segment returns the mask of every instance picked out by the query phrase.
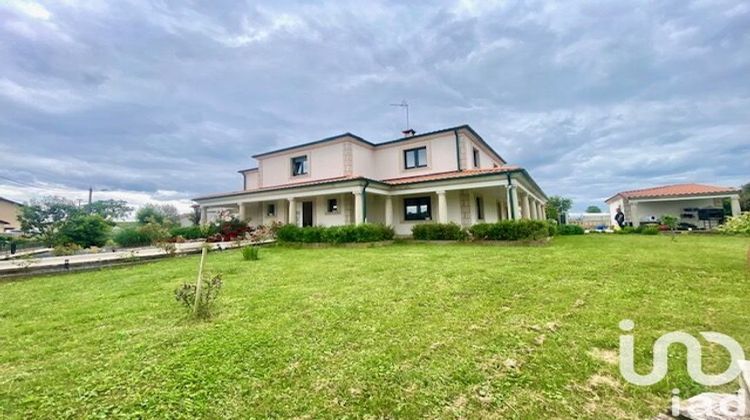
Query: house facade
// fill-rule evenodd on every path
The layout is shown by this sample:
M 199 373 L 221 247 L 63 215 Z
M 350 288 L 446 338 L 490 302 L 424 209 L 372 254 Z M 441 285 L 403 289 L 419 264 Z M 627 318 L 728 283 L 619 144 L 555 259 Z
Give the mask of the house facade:
M 683 226 L 700 229 L 709 229 L 717 225 L 725 217 L 724 204 L 725 200 L 729 201 L 731 209 L 731 216 L 740 215 L 740 190 L 735 188 L 698 184 L 677 184 L 620 192 L 606 200 L 610 208 L 611 224 L 615 224 L 614 218 L 618 208 L 622 209 L 625 216 L 626 223 L 636 227 L 645 223 L 656 223 L 660 221 L 661 216 L 666 214 L 676 217 Z
M 252 226 L 280 222 L 307 226 L 320 225 L 324 226 L 367 223 L 380 223 L 394 227 L 397 234 L 408 235 L 415 224 L 433 222 L 454 222 L 463 226 L 509 219 L 545 219 L 546 196 L 524 168 L 509 165 L 468 124 L 422 134 L 407 130 L 403 138 L 380 143 L 373 143 L 350 133 L 256 155 L 257 167 L 239 171 L 243 181 L 243 190 L 194 198 L 201 208 L 202 222 L 210 221 L 209 215 L 228 209 Z
M 22 204 L 16 202 L 2 197 L 0 197 L 0 233 L 7 231 L 11 231 L 20 229 L 20 223 L 18 219 L 21 212 Z

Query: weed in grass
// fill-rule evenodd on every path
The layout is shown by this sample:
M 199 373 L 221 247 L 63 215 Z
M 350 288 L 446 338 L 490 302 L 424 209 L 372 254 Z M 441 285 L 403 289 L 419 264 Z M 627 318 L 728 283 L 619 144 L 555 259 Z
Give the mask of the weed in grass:
M 259 259 L 259 250 L 257 247 L 251 246 L 246 246 L 241 249 L 241 253 L 244 260 L 249 261 L 255 261 Z

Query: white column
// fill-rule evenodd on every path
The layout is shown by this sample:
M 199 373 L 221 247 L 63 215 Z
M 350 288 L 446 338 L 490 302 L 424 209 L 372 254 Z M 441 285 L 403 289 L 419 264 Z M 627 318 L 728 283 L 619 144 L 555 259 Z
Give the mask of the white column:
M 208 224 L 207 207 L 203 206 L 201 206 L 200 210 L 201 212 L 200 224 L 204 225 Z
M 289 204 L 288 208 L 287 221 L 290 224 L 296 225 L 297 224 L 296 219 L 296 203 L 294 198 L 289 198 L 287 199 Z
M 731 199 L 731 206 L 732 216 L 739 216 L 741 213 L 741 207 L 740 205 L 739 196 L 732 196 Z
M 640 221 L 638 213 L 638 204 L 635 202 L 631 202 L 630 205 L 631 220 L 633 227 L 637 227 L 640 225 Z
M 523 207 L 522 212 L 523 218 L 528 219 L 530 218 L 530 204 L 529 195 L 525 193 L 524 196 L 522 203 Z
M 438 223 L 448 223 L 448 210 L 446 197 L 446 193 L 443 189 L 437 192 L 438 200 Z
M 354 224 L 357 225 L 363 223 L 363 199 L 361 190 L 353 192 L 354 196 Z
M 388 226 L 392 226 L 393 224 L 393 209 L 392 200 L 391 196 L 387 195 L 389 196 L 385 196 L 385 225 Z
M 509 203 L 508 207 L 509 211 L 509 219 L 513 220 L 517 220 L 521 218 L 518 193 L 517 191 L 517 187 L 513 186 L 512 188 L 509 188 L 509 198 L 508 203 Z
M 536 220 L 538 220 L 538 205 L 536 201 L 537 200 L 532 200 L 531 205 L 531 219 Z
M 247 218 L 246 209 L 246 205 L 243 203 L 239 203 L 239 214 L 238 216 L 240 221 L 245 222 Z
M 542 203 L 540 203 L 541 214 L 542 220 L 546 220 L 547 219 L 546 214 L 546 204 Z

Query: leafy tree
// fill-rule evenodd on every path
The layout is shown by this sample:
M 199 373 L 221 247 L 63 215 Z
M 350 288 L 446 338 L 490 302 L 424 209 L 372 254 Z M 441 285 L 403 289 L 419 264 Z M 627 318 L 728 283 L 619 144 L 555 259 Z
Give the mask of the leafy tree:
M 32 200 L 28 205 L 21 207 L 21 213 L 18 218 L 21 225 L 21 230 L 28 235 L 39 237 L 44 243 L 50 246 L 56 243 L 59 232 L 63 225 L 72 217 L 81 213 L 81 209 L 71 201 L 58 197 L 46 197 L 40 200 Z
M 179 224 L 179 214 L 175 206 L 167 204 L 146 204 L 137 211 L 136 218 L 139 224 L 155 223 L 159 225 L 172 224 Z
M 547 218 L 550 219 L 555 220 L 562 224 L 562 216 L 568 212 L 572 207 L 573 201 L 570 199 L 558 196 L 552 196 L 551 198 L 550 196 L 546 205 L 546 210 Z
M 592 205 L 592 206 L 587 207 L 586 212 L 587 213 L 602 213 L 602 211 L 600 207 Z
M 200 225 L 201 219 L 201 210 L 199 205 L 193 205 L 192 208 L 192 212 L 189 217 L 190 221 L 192 222 L 194 226 L 196 226 Z
M 62 225 L 56 239 L 57 244 L 75 244 L 83 247 L 100 246 L 104 246 L 110 235 L 111 230 L 114 223 L 97 214 L 79 214 L 73 216 Z
M 750 182 L 741 187 L 740 200 L 741 211 L 750 211 Z
M 123 200 L 115 200 L 112 199 L 108 200 L 102 200 L 96 201 L 91 204 L 84 207 L 85 212 L 98 215 L 107 220 L 117 220 L 126 218 L 133 210 L 133 208 L 128 206 L 127 202 Z
M 661 216 L 661 223 L 666 226 L 670 229 L 672 236 L 673 241 L 674 239 L 675 231 L 676 231 L 679 219 L 677 217 L 667 214 L 665 214 Z

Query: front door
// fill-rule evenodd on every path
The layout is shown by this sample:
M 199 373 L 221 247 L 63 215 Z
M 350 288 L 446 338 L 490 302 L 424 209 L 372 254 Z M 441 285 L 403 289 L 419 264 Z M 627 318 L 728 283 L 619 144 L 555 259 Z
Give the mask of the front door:
M 309 226 L 313 226 L 313 201 L 307 201 L 302 203 L 303 204 L 302 213 L 302 223 L 303 227 Z

